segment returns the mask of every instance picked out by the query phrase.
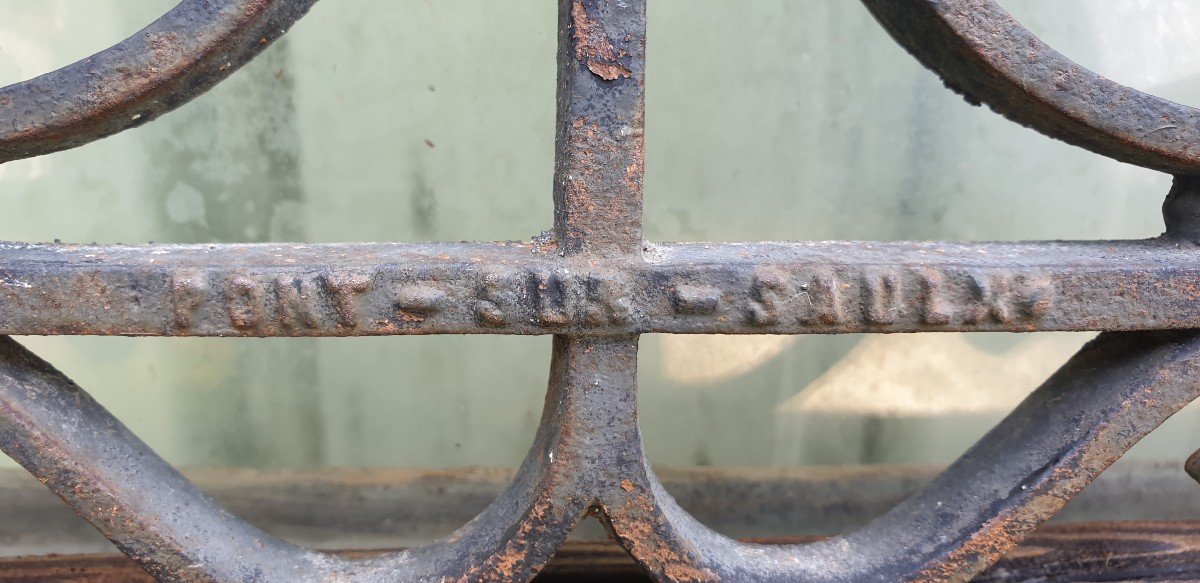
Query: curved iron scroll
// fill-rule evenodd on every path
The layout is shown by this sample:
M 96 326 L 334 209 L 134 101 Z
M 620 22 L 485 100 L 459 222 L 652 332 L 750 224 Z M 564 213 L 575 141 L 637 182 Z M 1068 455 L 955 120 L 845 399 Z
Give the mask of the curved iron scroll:
M 356 560 L 317 553 L 274 539 L 220 509 L 65 377 L 6 337 L 0 341 L 0 446 L 162 581 L 523 581 L 537 573 L 582 516 L 596 515 L 634 558 L 661 581 L 964 581 L 981 571 L 1052 515 L 1141 437 L 1200 394 L 1200 323 L 1194 294 L 1200 282 L 1198 207 L 1194 110 L 1130 90 L 1084 70 L 1043 45 L 994 4 L 983 0 L 863 0 L 888 31 L 953 87 L 1027 126 L 1111 157 L 1180 175 L 1164 208 L 1169 236 L 1150 241 L 944 244 L 799 243 L 649 244 L 642 239 L 645 1 L 560 0 L 557 143 L 552 238 L 526 243 L 166 246 L 0 245 L 0 333 L 258 336 L 331 336 L 444 333 L 555 334 L 554 356 L 543 416 L 531 450 L 512 485 L 475 519 L 444 540 L 397 554 Z M 805 333 L 943 331 L 1105 330 L 931 485 L 859 531 L 810 545 L 764 546 L 737 543 L 704 527 L 677 506 L 655 478 L 643 451 L 636 406 L 637 336 L 642 333 Z M 57 72 L 0 90 L 0 162 L 73 147 L 151 119 L 210 87 L 284 31 L 314 0 L 184 1 L 170 14 L 117 47 Z
M 287 31 L 317 0 L 184 0 L 167 14 L 121 43 L 71 65 L 27 81 L 0 89 L 0 163 L 76 147 L 145 123 L 180 106 L 214 86 L 250 60 Z
M 986 104 L 1007 117 L 1047 135 L 1121 161 L 1174 174 L 1193 175 L 1200 172 L 1200 111 L 1123 86 L 1076 64 L 1039 40 L 992 0 L 862 0 L 867 7 L 902 46 L 942 77 L 947 86 L 962 93 L 968 100 Z

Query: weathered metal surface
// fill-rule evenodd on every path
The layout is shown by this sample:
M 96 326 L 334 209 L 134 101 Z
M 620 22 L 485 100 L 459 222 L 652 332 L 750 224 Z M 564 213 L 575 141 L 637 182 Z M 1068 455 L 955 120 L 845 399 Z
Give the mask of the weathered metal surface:
M 280 471 L 184 468 L 183 474 L 225 509 L 270 534 L 299 545 L 324 549 L 411 548 L 447 535 L 485 509 L 512 481 L 516 468 L 417 470 L 334 468 Z M 658 477 L 682 508 L 716 531 L 735 538 L 771 538 L 836 534 L 859 528 L 907 498 L 942 471 L 942 466 L 870 466 L 842 467 L 746 468 L 654 468 Z M 1200 520 L 1195 482 L 1179 471 L 1177 463 L 1123 460 L 1103 474 L 1053 518 L 1051 523 L 1138 520 Z M 111 544 L 23 469 L 0 469 L 0 556 L 101 553 L 113 550 Z M 608 539 L 602 527 L 573 532 L 575 539 Z
M 145 123 L 188 102 L 219 83 L 285 33 L 317 0 L 183 0 L 167 14 L 121 43 L 85 59 L 30 80 L 0 88 L 0 163 L 76 147 Z
M 1200 113 L 1194 108 L 1149 95 L 1107 79 L 1079 65 L 1043 43 L 992 0 L 862 0 L 867 7 L 899 43 L 924 64 L 938 73 L 948 86 L 973 103 L 983 103 L 1012 120 L 1063 141 L 1121 161 L 1178 175 L 1200 175 Z
M 556 159 L 554 185 L 555 219 L 554 234 L 563 253 L 635 254 L 643 244 L 641 222 L 644 163 L 643 131 L 644 125 L 645 0 L 612 3 L 608 1 L 560 0 L 559 32 Z
M 273 539 L 223 511 L 162 460 L 78 387 L 8 337 L 0 340 L 0 448 L 74 508 L 123 551 L 160 579 L 181 581 L 206 580 L 242 581 L 254 573 L 271 574 L 271 580 L 285 581 L 284 575 L 311 570 L 317 556 Z
M 635 547 L 633 555 L 664 579 L 784 581 L 965 581 L 986 568 L 1053 514 L 1142 436 L 1200 394 L 1200 379 L 1195 372 L 1200 356 L 1200 333 L 1190 332 L 1107 333 L 1087 346 L 1001 423 L 929 485 L 859 531 L 808 546 L 764 547 L 737 543 L 698 524 L 656 486 L 645 505 L 627 512 L 609 507 L 617 535 L 653 524 L 659 530 L 644 533 L 659 546 L 653 553 Z M 661 557 L 685 560 L 667 566 L 655 562 Z
M 107 246 L 0 244 L 0 334 L 108 334 L 188 336 L 333 336 L 453 333 L 511 334 L 804 333 L 955 331 L 1124 330 L 1200 327 L 1200 257 L 1191 246 L 1162 239 L 1143 241 L 1024 243 L 861 243 L 649 244 L 638 255 L 561 255 L 551 246 L 519 243 Z
M 1061 581 L 1200 581 L 1200 523 L 1181 521 L 1132 521 L 1128 522 L 1104 522 L 1046 526 L 1039 529 L 990 568 L 973 579 L 977 583 L 1004 583 Z M 592 581 L 651 581 L 633 563 L 624 560 L 609 544 L 569 542 L 564 546 L 564 552 L 547 566 L 545 581 L 563 577 L 565 581 L 587 580 Z M 789 539 L 761 539 L 753 542 L 770 545 L 803 542 L 806 537 L 796 537 Z
M 1046 526 L 1038 530 L 989 569 L 972 580 L 978 583 L 1000 583 L 1066 581 L 1200 581 L 1200 523 L 1173 521 L 1154 522 L 1138 521 Z M 596 581 L 647 582 L 652 580 L 608 544 L 569 541 L 537 581 Z M 798 540 L 767 539 L 756 541 L 762 544 L 784 544 Z
M 1046 528 L 1029 537 L 1024 544 L 977 578 L 977 583 L 1008 583 L 1041 581 L 1200 581 L 1200 525 L 1193 522 L 1128 522 L 1067 525 Z
M 54 72 L 0 89 L 0 163 L 72 148 L 144 124 L 210 90 L 281 36 L 318 0 L 184 0 L 161 18 L 115 46 Z
M 1200 523 L 1171 521 L 1167 522 L 1127 522 L 1048 526 L 1039 530 L 987 571 L 973 580 L 979 583 L 1007 583 L 1021 581 L 1194 581 L 1200 578 Z M 118 554 L 75 555 L 0 559 L 0 583 L 42 583 L 48 581 L 63 583 L 138 583 L 154 581 L 137 564 Z M 534 579 L 534 583 L 593 583 L 608 582 L 646 583 L 652 580 L 627 554 L 609 542 L 567 541 L 543 571 Z M 348 556 L 366 557 L 383 554 L 387 551 L 341 552 Z M 760 540 L 764 544 L 781 544 L 795 540 Z
M 321 554 L 278 540 L 227 513 L 159 458 L 69 380 L 7 338 L 0 340 L 0 446 L 160 581 L 522 581 L 534 578 L 582 517 L 594 516 L 653 579 L 664 581 L 966 581 L 981 573 L 1051 516 L 1135 442 L 1200 393 L 1200 313 L 1200 192 L 1195 111 L 1109 82 L 1054 53 L 988 0 L 864 0 L 886 29 L 954 88 L 1037 130 L 1117 159 L 1181 175 L 1164 204 L 1167 234 L 1152 241 L 1003 243 L 785 243 L 649 244 L 641 228 L 645 70 L 645 0 L 560 0 L 554 228 L 532 243 L 150 246 L 146 247 L 0 244 L 0 333 L 271 336 L 463 333 L 556 334 L 544 414 L 528 457 L 509 485 L 473 519 L 443 540 L 404 551 L 370 556 Z M 811 333 L 949 331 L 1105 330 L 956 463 L 904 501 L 858 530 L 820 542 L 770 546 L 744 543 L 719 535 L 679 508 L 649 468 L 638 427 L 635 398 L 638 333 Z M 105 53 L 0 93 L 0 161 L 72 147 L 148 120 L 201 92 L 248 59 L 309 8 L 313 0 L 187 1 L 145 31 Z M 1175 576 L 1190 535 L 1156 539 L 1156 570 L 1137 574 Z M 1054 557 L 991 572 L 995 578 L 1070 576 Z M 1109 574 L 1133 574 L 1118 563 Z
M 1200 355 L 1200 334 L 1191 332 L 1109 334 L 1094 342 L 950 469 L 907 501 L 856 533 L 808 546 L 766 548 L 735 543 L 700 526 L 677 507 L 646 467 L 636 420 L 634 386 L 635 344 L 625 338 L 580 340 L 558 337 L 545 415 L 533 448 L 515 483 L 476 519 L 444 541 L 365 563 L 313 553 L 279 542 L 225 514 L 157 458 L 86 395 L 10 340 L 3 341 L 0 359 L 0 445 L 153 573 L 164 580 L 319 580 L 334 576 L 370 581 L 405 575 L 405 579 L 444 577 L 467 580 L 526 579 L 532 576 L 583 513 L 595 513 L 610 523 L 617 540 L 654 573 L 668 580 L 958 580 L 982 569 L 1060 507 L 1142 435 L 1200 393 L 1200 379 L 1195 376 Z
M 449 537 L 426 546 L 367 561 L 345 559 L 302 549 L 270 536 L 227 513 L 161 459 L 73 383 L 9 338 L 0 339 L 0 448 L 51 489 L 152 575 L 163 581 L 381 581 L 529 579 L 553 553 L 584 509 L 578 499 L 559 507 L 558 501 L 566 499 L 570 483 L 553 480 L 548 474 L 557 430 L 547 422 L 527 461 L 509 488 L 475 519 Z

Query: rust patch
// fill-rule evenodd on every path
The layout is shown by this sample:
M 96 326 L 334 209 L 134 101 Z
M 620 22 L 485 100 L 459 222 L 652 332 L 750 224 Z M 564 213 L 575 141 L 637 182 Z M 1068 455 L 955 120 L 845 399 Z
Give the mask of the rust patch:
M 590 60 L 587 63 L 588 70 L 594 74 L 608 81 L 612 81 L 620 78 L 631 79 L 632 73 L 626 68 L 618 64 L 606 63 Z
M 543 496 L 533 504 L 516 530 L 508 539 L 503 548 L 482 564 L 471 568 L 457 578 L 458 582 L 525 580 L 537 573 L 550 558 L 550 552 L 543 556 L 537 553 L 537 545 L 533 543 L 539 536 L 544 534 L 558 518 L 554 510 L 554 499 Z
M 977 573 L 987 568 L 1006 552 L 1017 546 L 1035 523 L 1030 524 L 1029 528 L 1021 527 L 1019 517 L 1010 514 L 989 520 L 981 531 L 960 547 L 951 552 L 945 560 L 926 566 L 917 577 L 916 581 L 950 581 L 958 579 L 965 573 Z
M 569 243 L 574 239 L 587 239 L 592 243 L 639 240 L 636 247 L 640 248 L 640 214 L 638 210 L 641 204 L 641 136 L 619 136 L 620 130 L 605 127 L 585 117 L 573 119 L 568 129 L 567 138 L 571 155 L 567 160 L 565 174 L 568 178 L 563 188 L 567 195 L 562 203 L 568 235 L 563 239 Z
M 613 523 L 623 544 L 631 555 L 641 563 L 649 566 L 654 571 L 664 574 L 667 580 L 677 581 L 705 582 L 718 580 L 717 574 L 710 570 L 696 565 L 690 556 L 668 545 L 668 541 L 673 541 L 673 537 L 662 536 L 658 531 L 668 528 L 661 523 L 661 515 L 656 512 L 653 502 L 643 495 L 638 495 L 630 498 L 624 503 L 614 517 Z
M 167 64 L 182 56 L 181 40 L 179 34 L 172 32 L 164 32 L 160 33 L 147 34 L 147 45 L 154 57 L 155 62 L 161 64 Z
M 250 18 L 265 11 L 269 4 L 269 0 L 251 0 L 245 7 L 243 11 L 243 15 L 248 18 Z
M 572 6 L 571 16 L 574 28 L 575 52 L 576 59 L 585 64 L 589 71 L 608 82 L 621 78 L 632 78 L 632 72 L 627 68 L 616 61 L 624 55 L 623 51 L 619 52 L 615 49 L 602 25 L 589 16 L 581 0 L 576 0 Z
M 576 0 L 572 7 L 572 19 L 574 27 L 576 45 L 575 50 L 576 58 L 581 61 L 596 58 L 611 60 L 616 59 L 616 53 L 601 25 L 590 18 L 581 0 Z

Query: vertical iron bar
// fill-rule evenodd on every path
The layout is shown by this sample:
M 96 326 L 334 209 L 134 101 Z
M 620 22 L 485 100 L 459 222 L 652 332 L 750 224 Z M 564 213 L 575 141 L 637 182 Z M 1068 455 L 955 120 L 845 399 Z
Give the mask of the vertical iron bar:
M 645 19 L 646 0 L 559 0 L 557 128 L 554 195 L 555 233 L 561 255 L 640 256 L 643 244 L 642 223 Z M 550 459 L 550 474 L 565 477 L 564 494 L 573 508 L 588 508 L 606 520 L 606 505 L 616 501 L 605 492 L 617 491 L 627 493 L 645 483 L 644 459 L 636 417 L 637 336 L 600 337 L 577 335 L 557 335 L 546 403 L 548 412 L 541 431 L 554 436 L 547 455 L 558 455 L 558 460 Z M 586 275 L 588 282 L 612 276 L 601 273 Z
M 562 253 L 637 253 L 642 247 L 642 215 L 645 18 L 645 0 L 610 2 L 599 0 L 559 0 L 559 16 L 556 160 L 554 193 L 555 211 L 555 234 Z
M 643 139 L 646 1 L 560 0 L 558 105 L 555 189 L 555 232 L 561 255 L 640 255 L 643 244 L 641 219 L 644 163 Z M 646 546 L 657 530 L 650 521 L 641 523 L 650 529 L 631 540 L 617 531 L 609 520 L 613 512 L 633 511 L 641 520 L 650 501 L 651 482 L 636 420 L 636 373 L 638 340 L 636 336 L 603 338 L 561 334 L 554 339 L 554 358 L 546 407 L 558 411 L 547 431 L 555 432 L 561 445 L 559 461 L 572 484 L 568 495 L 590 508 L 641 562 L 653 553 Z

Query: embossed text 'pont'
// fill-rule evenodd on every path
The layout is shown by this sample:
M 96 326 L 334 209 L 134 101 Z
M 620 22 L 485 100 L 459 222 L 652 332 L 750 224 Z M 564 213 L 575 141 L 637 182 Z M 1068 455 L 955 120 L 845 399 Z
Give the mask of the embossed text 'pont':
M 1200 326 L 1195 290 L 1200 283 L 1200 261 L 1165 241 L 1037 244 L 978 243 L 974 244 L 879 243 L 862 246 L 844 243 L 674 244 L 647 246 L 644 260 L 567 258 L 527 243 L 455 244 L 237 245 L 211 250 L 204 246 L 91 247 L 58 245 L 11 245 L 0 249 L 0 333 L 257 336 L 327 336 L 456 333 L 540 334 L 585 331 L 590 334 L 669 333 L 825 333 L 877 331 L 1154 329 L 1166 325 Z

